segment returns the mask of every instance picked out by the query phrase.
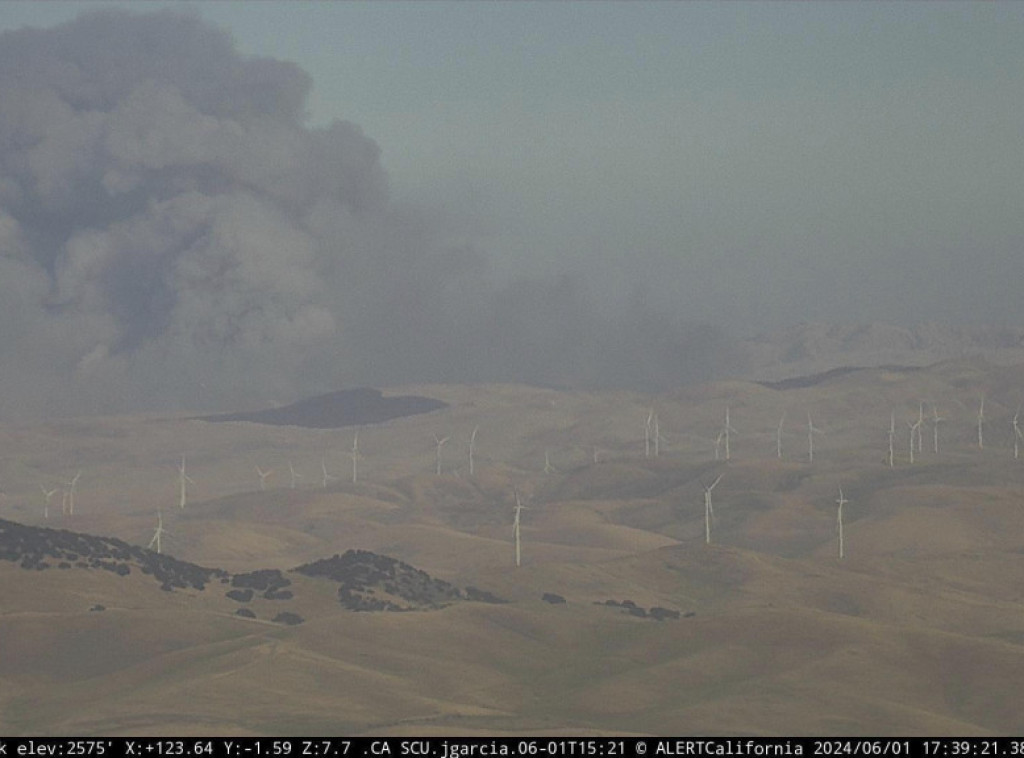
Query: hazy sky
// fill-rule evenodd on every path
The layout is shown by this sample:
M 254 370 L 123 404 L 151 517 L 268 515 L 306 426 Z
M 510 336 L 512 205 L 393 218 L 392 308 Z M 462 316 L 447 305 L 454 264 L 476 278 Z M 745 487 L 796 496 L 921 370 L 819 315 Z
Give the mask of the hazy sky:
M 770 326 L 817 320 L 1020 324 L 1024 314 L 1024 68 L 1024 3 L 366 2 L 261 2 L 172 3 L 229 32 L 241 54 L 295 62 L 312 79 L 307 125 L 325 128 L 336 119 L 354 123 L 378 147 L 393 206 L 418 230 L 402 241 L 423 235 L 434 249 L 467 250 L 491 266 L 484 277 L 498 283 L 567 273 L 573 282 L 586 280 L 586 297 L 626 304 L 640 292 L 671 319 L 702 320 L 743 335 Z M 0 29 L 55 26 L 86 11 L 112 6 L 151 12 L 163 3 L 7 3 L 0 8 Z

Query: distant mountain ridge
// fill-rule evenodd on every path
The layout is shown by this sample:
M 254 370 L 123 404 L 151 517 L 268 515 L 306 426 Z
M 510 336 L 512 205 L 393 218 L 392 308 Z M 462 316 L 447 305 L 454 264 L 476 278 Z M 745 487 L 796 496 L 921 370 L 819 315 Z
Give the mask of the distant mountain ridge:
M 203 421 L 218 422 L 240 421 L 273 425 L 286 425 L 322 429 L 327 429 L 381 423 L 392 419 L 431 412 L 447 407 L 447 402 L 420 396 L 398 396 L 384 397 L 382 391 L 371 388 L 357 388 L 338 391 L 301 400 L 286 406 L 258 411 L 222 414 L 200 417 Z
M 946 360 L 980 358 L 994 365 L 1024 365 L 1024 329 L 1017 327 L 949 327 L 937 324 L 925 324 L 909 327 L 878 323 L 844 325 L 817 323 L 808 323 L 782 329 L 767 331 L 740 344 L 735 364 L 740 374 L 761 382 L 778 382 L 796 377 L 820 375 L 838 369 L 896 367 L 905 368 L 929 366 Z

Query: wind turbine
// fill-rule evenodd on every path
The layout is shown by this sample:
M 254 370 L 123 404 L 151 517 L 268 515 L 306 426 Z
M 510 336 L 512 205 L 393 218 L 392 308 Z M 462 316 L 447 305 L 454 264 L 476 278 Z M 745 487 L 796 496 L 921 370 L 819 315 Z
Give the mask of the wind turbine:
M 724 436 L 724 431 L 720 431 L 720 432 L 715 442 L 715 459 L 717 462 L 720 458 L 720 449 Z
M 48 519 L 48 510 L 49 504 L 54 494 L 58 493 L 59 488 L 55 488 L 51 490 L 46 490 L 44 486 L 40 484 L 40 488 L 44 496 L 44 519 Z
M 293 465 L 290 459 L 288 463 L 290 478 L 290 488 L 295 489 L 298 480 L 302 478 L 295 470 Z
M 475 440 L 480 426 L 476 425 L 473 430 L 470 437 L 468 454 L 469 464 L 469 475 L 474 476 L 474 462 Z
M 843 505 L 851 501 L 844 497 L 841 487 L 839 490 L 839 497 L 836 501 L 838 505 L 837 516 L 838 546 L 838 557 L 843 560 L 844 557 L 844 547 L 843 530 L 842 511 Z
M 357 468 L 358 460 L 362 457 L 358 448 L 358 431 L 355 431 L 351 453 L 352 465 L 352 482 L 357 483 Z
M 660 425 L 658 416 L 656 413 L 653 418 L 653 430 L 654 452 L 654 457 L 657 458 L 660 454 L 660 443 L 667 440 L 660 434 Z
M 705 514 L 705 530 L 706 544 L 710 544 L 711 540 L 711 523 L 713 518 L 712 491 L 722 478 L 722 475 L 719 475 L 710 486 L 704 486 Z
M 520 528 L 521 518 L 521 510 L 526 509 L 522 504 L 518 491 L 514 487 L 514 493 L 516 504 L 514 509 L 515 513 L 514 519 L 513 530 L 515 549 L 515 563 L 516 567 L 521 567 L 521 532 Z
M 549 452 L 545 449 L 545 460 L 544 473 L 548 474 L 556 472 L 557 470 L 550 462 Z
M 148 549 L 153 549 L 155 544 L 155 549 L 158 554 L 161 554 L 162 550 L 161 542 L 161 538 L 165 530 L 163 529 L 162 520 L 162 515 L 160 511 L 158 511 L 158 524 L 154 532 L 153 537 L 148 545 Z
M 730 422 L 730 409 L 728 405 L 726 407 L 724 424 L 722 428 L 722 433 L 724 434 L 725 450 L 725 459 L 730 461 L 730 432 L 736 432 Z
M 937 406 L 933 404 L 933 448 L 935 453 L 939 454 L 939 424 L 947 419 L 938 415 Z
M 1012 423 L 1014 431 L 1014 458 L 1018 460 L 1019 454 L 1019 442 L 1024 439 L 1024 435 L 1021 431 L 1018 425 L 1018 420 L 1021 408 L 1019 404 L 1013 418 Z
M 910 429 L 910 463 L 914 464 L 914 456 L 916 441 L 919 434 L 919 429 L 921 424 L 920 420 L 912 424 L 907 422 Z
M 74 514 L 74 499 L 77 483 L 82 473 L 80 469 L 76 474 L 65 486 L 62 498 L 62 513 L 70 516 Z
M 809 462 L 813 463 L 813 456 L 814 448 L 813 444 L 814 434 L 824 434 L 824 432 L 813 425 L 810 411 L 807 415 L 808 421 L 808 434 L 809 456 Z
M 777 457 L 781 460 L 783 456 L 782 449 L 782 437 L 785 418 L 785 411 L 779 421 L 776 434 L 777 450 Z
M 187 483 L 196 484 L 186 473 L 186 462 L 185 457 L 183 454 L 179 468 L 179 505 L 180 509 L 184 509 L 186 502 L 186 487 Z
M 330 481 L 337 481 L 337 477 L 328 473 L 326 465 L 325 455 L 322 459 L 322 486 L 326 490 Z
M 923 412 L 924 401 L 919 401 L 919 414 L 916 426 L 917 452 L 922 453 L 922 430 L 924 418 L 924 410 Z
M 891 410 L 890 425 L 888 436 L 888 463 L 891 470 L 894 466 L 894 449 L 895 427 L 895 412 Z
M 268 477 L 273 473 L 273 469 L 269 469 L 265 472 L 257 465 L 255 469 L 260 479 L 260 490 L 263 491 L 266 489 L 265 482 Z
M 649 458 L 650 454 L 652 430 L 652 426 L 654 415 L 653 407 L 645 420 L 645 458 Z
M 440 438 L 435 433 L 434 437 L 436 444 L 436 475 L 441 476 L 442 469 L 441 464 L 441 449 L 444 444 L 450 440 L 450 436 Z
M 983 449 L 983 435 L 984 413 L 984 405 L 985 399 L 984 394 L 981 397 L 980 405 L 977 419 L 978 435 L 978 443 L 979 449 Z

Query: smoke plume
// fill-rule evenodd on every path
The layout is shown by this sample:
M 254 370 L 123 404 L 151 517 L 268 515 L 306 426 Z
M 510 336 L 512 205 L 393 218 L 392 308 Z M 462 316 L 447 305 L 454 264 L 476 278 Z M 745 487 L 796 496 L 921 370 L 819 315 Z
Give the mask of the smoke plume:
M 0 416 L 166 409 L 231 410 L 359 384 L 383 386 L 423 381 L 525 381 L 582 386 L 665 386 L 696 378 L 710 365 L 689 358 L 713 354 L 718 337 L 707 329 L 674 323 L 636 302 L 615 316 L 595 306 L 579 280 L 523 281 L 498 289 L 488 283 L 484 257 L 475 250 L 447 249 L 436 243 L 430 224 L 391 203 L 378 145 L 351 122 L 337 121 L 319 129 L 307 126 L 305 109 L 311 78 L 293 63 L 240 55 L 227 34 L 188 14 L 97 11 L 52 29 L 23 29 L 0 34 L 0 387 Z

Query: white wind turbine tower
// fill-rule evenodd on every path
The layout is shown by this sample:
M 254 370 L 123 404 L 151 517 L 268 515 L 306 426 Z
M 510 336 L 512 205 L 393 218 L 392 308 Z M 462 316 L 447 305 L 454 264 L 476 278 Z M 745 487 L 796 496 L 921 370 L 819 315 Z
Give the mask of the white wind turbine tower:
M 715 459 L 717 462 L 720 458 L 720 449 L 724 436 L 724 431 L 720 431 L 720 432 L 715 442 Z
M 730 432 L 736 432 L 730 422 L 730 410 L 729 406 L 726 406 L 725 419 L 722 431 L 724 435 L 725 449 L 725 459 L 730 461 Z
M 660 456 L 660 443 L 665 440 L 660 431 L 660 425 L 658 416 L 656 413 L 653 418 L 653 430 L 654 454 L 655 459 Z
M 710 486 L 704 486 L 705 514 L 705 530 L 706 544 L 710 544 L 711 540 L 711 525 L 713 517 L 712 491 L 722 478 L 720 474 Z
M 521 518 L 521 510 L 526 509 L 522 504 L 518 491 L 514 488 L 514 493 L 516 504 L 514 509 L 515 513 L 513 527 L 513 531 L 515 550 L 515 563 L 516 567 L 521 567 L 521 532 L 520 528 Z
M 442 472 L 441 457 L 441 449 L 444 444 L 450 440 L 450 436 L 440 438 L 435 433 L 434 437 L 436 444 L 436 475 L 440 477 Z
M 894 442 L 896 430 L 895 427 L 895 412 L 891 410 L 890 421 L 890 426 L 888 436 L 888 464 L 891 470 L 894 466 Z
M 922 431 L 924 419 L 924 410 L 923 412 L 924 401 L 919 401 L 919 414 L 916 428 L 917 452 L 921 453 L 923 448 L 922 441 Z
M 824 432 L 814 426 L 812 420 L 810 412 L 807 413 L 808 422 L 808 435 L 809 457 L 809 462 L 813 464 L 813 459 L 814 445 L 813 447 L 814 434 L 824 434 Z
M 777 429 L 776 436 L 777 457 L 781 460 L 783 456 L 782 449 L 782 437 L 785 418 L 785 411 L 780 419 Z
M 155 549 L 158 554 L 162 554 L 162 549 L 161 538 L 165 531 L 162 524 L 162 515 L 160 511 L 158 511 L 158 524 L 154 532 L 153 537 L 148 545 L 148 549 Z
M 302 478 L 295 470 L 291 460 L 289 460 L 288 463 L 290 478 L 290 488 L 295 489 L 297 485 L 297 481 Z
M 44 496 L 44 519 L 48 519 L 48 514 L 49 504 L 54 494 L 58 493 L 59 488 L 55 488 L 51 490 L 47 490 L 44 486 L 40 484 L 40 488 Z
M 328 485 L 330 481 L 337 481 L 337 477 L 328 473 L 326 465 L 325 455 L 322 459 L 322 483 L 323 489 L 327 489 Z
M 550 462 L 549 452 L 545 449 L 545 458 L 544 473 L 548 474 L 556 472 L 557 470 Z
M 978 443 L 979 449 L 983 449 L 983 435 L 984 413 L 984 406 L 985 398 L 982 394 L 977 420 L 978 436 Z
M 910 446 L 909 450 L 910 454 L 910 463 L 913 464 L 915 459 L 914 458 L 915 449 L 919 435 L 921 422 L 920 420 L 912 424 L 907 421 L 910 432 Z
M 186 494 L 186 487 L 187 483 L 196 484 L 186 473 L 186 460 L 183 454 L 179 468 L 179 505 L 180 509 L 184 509 L 186 504 L 187 495 Z
M 62 515 L 66 515 L 70 516 L 74 514 L 74 500 L 77 483 L 82 473 L 80 469 L 76 474 L 65 486 L 62 497 Z
M 274 472 L 271 468 L 264 472 L 258 465 L 255 468 L 255 469 L 260 479 L 260 490 L 263 491 L 266 489 L 265 483 L 267 478 Z
M 935 454 L 939 454 L 939 424 L 947 419 L 938 415 L 937 406 L 933 404 L 933 449 Z
M 843 530 L 842 511 L 843 505 L 850 501 L 844 497 L 841 487 L 839 490 L 839 497 L 836 501 L 838 505 L 837 516 L 838 546 L 838 556 L 841 560 L 844 558 L 844 547 Z
M 1014 458 L 1018 460 L 1019 454 L 1019 442 L 1024 439 L 1024 435 L 1021 431 L 1018 425 L 1018 421 L 1021 407 L 1019 404 L 1012 420 L 1012 423 L 1014 431 Z
M 645 458 L 649 458 L 650 454 L 652 430 L 652 426 L 654 415 L 653 407 L 645 420 Z
M 357 472 L 358 460 L 362 457 L 358 448 L 358 431 L 355 431 L 351 453 L 352 465 L 352 482 L 357 483 Z
M 473 430 L 470 437 L 468 453 L 469 473 L 470 477 L 474 475 L 474 463 L 475 441 L 479 428 L 478 424 Z

